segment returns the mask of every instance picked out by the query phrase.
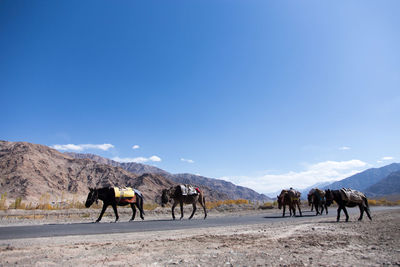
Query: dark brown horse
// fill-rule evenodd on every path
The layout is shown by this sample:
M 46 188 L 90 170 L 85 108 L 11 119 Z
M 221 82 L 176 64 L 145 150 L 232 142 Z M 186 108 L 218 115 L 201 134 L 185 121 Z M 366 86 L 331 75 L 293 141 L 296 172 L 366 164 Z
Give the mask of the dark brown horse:
M 169 188 L 162 191 L 161 201 L 163 206 L 172 200 L 173 201 L 172 208 L 172 217 L 175 221 L 174 208 L 180 203 L 181 215 L 180 219 L 182 219 L 184 215 L 183 210 L 183 204 L 193 204 L 193 211 L 189 219 L 190 220 L 194 215 L 197 209 L 196 204 L 198 201 L 204 210 L 204 220 L 207 216 L 207 213 L 205 203 L 205 198 L 203 192 L 199 188 L 195 188 L 196 192 L 195 194 L 183 194 L 181 185 L 177 185 Z
M 299 210 L 300 216 L 302 216 L 302 214 L 300 206 L 300 197 L 301 193 L 293 189 L 289 189 L 291 190 L 282 190 L 280 195 L 278 196 L 277 197 L 278 203 L 278 207 L 280 210 L 283 206 L 283 213 L 282 218 L 283 216 L 284 218 L 285 214 L 286 205 L 288 205 L 290 213 L 290 216 L 292 216 L 292 210 L 293 212 L 293 216 L 296 216 L 296 204 Z
M 89 188 L 89 191 L 87 199 L 85 203 L 86 208 L 88 208 L 95 202 L 97 203 L 99 199 L 103 201 L 103 206 L 100 215 L 96 221 L 96 223 L 100 221 L 107 207 L 111 205 L 114 211 L 116 217 L 115 222 L 117 222 L 119 218 L 117 210 L 117 206 L 124 206 L 130 204 L 133 212 L 133 214 L 130 220 L 131 221 L 135 220 L 136 210 L 135 206 L 140 210 L 140 216 L 142 220 L 144 219 L 143 214 L 144 216 L 143 205 L 143 196 L 139 191 L 135 190 L 135 198 L 137 198 L 133 201 L 124 201 L 124 199 L 120 199 L 115 197 L 115 192 L 113 187 L 107 187 L 105 188 L 101 188 L 97 189 Z
M 359 206 L 360 212 L 360 216 L 358 220 L 360 221 L 362 220 L 364 211 L 366 212 L 369 219 L 372 220 L 368 203 L 368 201 L 364 194 L 358 191 L 354 190 L 349 191 L 348 195 L 346 195 L 345 190 L 331 190 L 327 189 L 329 190 L 325 190 L 326 197 L 326 201 L 328 206 L 332 204 L 334 200 L 338 204 L 337 217 L 337 221 L 341 220 L 340 219 L 340 213 L 342 209 L 346 216 L 346 223 L 349 219 L 349 216 L 347 212 L 346 207 L 352 207 Z
M 311 189 L 308 195 L 308 201 L 310 206 L 310 201 L 316 210 L 316 215 L 322 214 L 325 208 L 326 212 L 326 214 L 328 214 L 328 210 L 326 202 L 325 193 L 324 191 L 317 188 Z M 318 210 L 321 208 L 321 211 Z

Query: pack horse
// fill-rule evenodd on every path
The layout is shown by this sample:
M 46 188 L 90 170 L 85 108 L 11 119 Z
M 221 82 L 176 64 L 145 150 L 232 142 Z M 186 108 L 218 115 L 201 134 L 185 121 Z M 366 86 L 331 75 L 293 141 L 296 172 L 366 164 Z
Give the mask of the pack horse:
M 360 210 L 360 216 L 358 220 L 361 221 L 363 217 L 364 211 L 365 211 L 369 219 L 372 220 L 369 207 L 368 201 L 365 195 L 361 192 L 347 188 L 343 188 L 339 190 L 329 190 L 329 189 L 325 191 L 327 206 L 331 205 L 334 201 L 338 204 L 337 217 L 337 221 L 341 220 L 340 219 L 340 213 L 342 209 L 345 214 L 346 218 L 346 223 L 349 219 L 349 215 L 348 215 L 346 207 L 353 207 L 358 206 Z
M 204 220 L 207 216 L 207 213 L 205 203 L 205 198 L 203 192 L 197 187 L 190 185 L 177 185 L 163 190 L 161 198 L 162 206 L 164 206 L 171 200 L 173 201 L 172 208 L 172 216 L 175 221 L 174 208 L 180 203 L 181 215 L 180 219 L 184 218 L 183 217 L 183 204 L 192 204 L 193 208 L 193 212 L 189 218 L 189 221 L 193 216 L 197 209 L 196 204 L 198 201 L 203 208 L 204 212 Z
M 134 221 L 136 214 L 136 206 L 139 210 L 141 219 L 144 220 L 143 201 L 143 197 L 140 191 L 133 189 L 129 187 L 125 188 L 111 187 L 98 188 L 100 189 L 89 188 L 89 192 L 85 204 L 86 208 L 88 208 L 95 202 L 97 203 L 99 199 L 103 201 L 103 206 L 100 215 L 96 221 L 97 223 L 101 220 L 104 213 L 108 206 L 111 205 L 114 211 L 116 217 L 115 222 L 117 222 L 119 218 L 117 210 L 117 206 L 123 206 L 130 205 L 132 209 L 133 214 L 130 221 Z
M 289 189 L 291 190 L 282 190 L 279 196 L 277 196 L 278 206 L 280 210 L 283 206 L 283 213 L 282 217 L 286 217 L 285 216 L 286 205 L 288 205 L 290 213 L 290 216 L 296 216 L 296 204 L 299 210 L 300 216 L 302 216 L 302 213 L 300 207 L 300 199 L 301 193 L 291 188 Z

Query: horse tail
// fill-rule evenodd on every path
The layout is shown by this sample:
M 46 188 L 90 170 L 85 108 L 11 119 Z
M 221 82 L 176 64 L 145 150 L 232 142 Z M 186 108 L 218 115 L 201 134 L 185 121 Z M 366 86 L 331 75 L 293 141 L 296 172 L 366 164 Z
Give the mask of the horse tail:
M 363 202 L 364 200 L 365 207 L 368 211 L 369 213 L 370 211 L 368 201 L 369 200 L 365 197 L 363 197 Z

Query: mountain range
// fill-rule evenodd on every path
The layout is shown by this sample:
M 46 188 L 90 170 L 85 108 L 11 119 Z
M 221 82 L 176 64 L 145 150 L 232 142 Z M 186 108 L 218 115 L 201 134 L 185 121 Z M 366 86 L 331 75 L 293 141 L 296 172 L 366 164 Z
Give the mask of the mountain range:
M 69 156 L 80 159 L 89 159 L 103 164 L 107 164 L 112 166 L 119 167 L 132 173 L 138 175 L 142 175 L 146 173 L 153 173 L 161 175 L 174 182 L 180 184 L 192 184 L 209 188 L 226 195 L 222 199 L 245 199 L 253 201 L 268 201 L 272 199 L 263 194 L 260 194 L 253 190 L 245 187 L 234 185 L 233 183 L 218 179 L 210 178 L 192 174 L 185 173 L 181 174 L 173 174 L 153 166 L 133 162 L 127 163 L 122 163 L 118 162 L 92 154 L 87 154 L 67 152 L 66 154 Z
M 371 168 L 364 171 L 351 176 L 345 179 L 330 184 L 324 187 L 326 188 L 335 189 L 346 188 L 350 188 L 361 191 L 365 191 L 369 187 L 377 183 L 381 180 L 385 178 L 392 173 L 400 170 L 400 163 L 392 163 L 392 164 L 384 166 L 380 168 Z
M 48 194 L 54 198 L 69 198 L 73 197 L 80 200 L 86 198 L 88 187 L 125 186 L 134 187 L 141 191 L 146 199 L 151 202 L 158 202 L 162 190 L 181 182 L 174 180 L 175 176 L 156 167 L 137 163 L 121 163 L 90 154 L 62 153 L 47 146 L 23 142 L 14 142 L 0 141 L 0 194 L 7 193 L 7 198 L 12 199 L 20 197 L 26 200 L 37 201 L 44 195 Z M 241 187 L 236 192 L 235 185 L 220 180 L 203 177 L 203 183 L 197 183 L 187 180 L 191 184 L 197 185 L 204 191 L 208 201 L 244 198 L 250 200 L 270 200 L 265 196 L 257 193 L 253 190 Z M 226 186 L 217 186 L 222 183 Z M 181 176 L 177 175 L 176 179 Z
M 193 184 L 202 188 L 206 195 L 208 201 L 231 199 L 247 199 L 253 201 L 270 201 L 270 198 L 251 189 L 235 185 L 227 181 L 190 174 L 173 174 L 153 166 L 137 163 L 121 163 L 92 154 L 64 153 L 43 145 L 21 142 L 14 142 L 0 141 L 0 194 L 7 193 L 7 198 L 12 199 L 20 197 L 26 200 L 37 201 L 44 195 L 48 194 L 56 198 L 65 197 L 73 198 L 81 200 L 85 198 L 89 187 L 122 186 L 130 186 L 139 189 L 147 200 L 151 202 L 159 202 L 160 192 L 165 188 L 178 184 Z M 400 163 L 394 163 L 380 168 L 372 168 L 328 185 L 318 184 L 320 188 L 338 189 L 343 187 L 350 188 L 365 192 L 371 197 L 392 196 L 400 196 Z M 303 195 L 307 193 L 305 188 Z

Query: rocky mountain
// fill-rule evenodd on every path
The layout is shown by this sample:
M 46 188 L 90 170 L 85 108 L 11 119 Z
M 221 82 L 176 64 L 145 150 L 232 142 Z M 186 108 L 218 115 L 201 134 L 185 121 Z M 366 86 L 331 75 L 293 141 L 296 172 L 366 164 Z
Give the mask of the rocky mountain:
M 160 174 L 166 176 L 170 175 L 170 173 L 156 167 L 149 165 L 132 162 L 126 163 L 122 163 L 93 154 L 85 153 L 80 153 L 67 152 L 63 153 L 71 157 L 79 159 L 89 159 L 97 162 L 103 164 L 110 165 L 116 167 L 120 167 L 130 172 L 138 175 L 142 175 L 147 173 Z
M 394 195 L 400 195 L 400 171 L 398 171 L 390 174 L 386 177 L 382 179 L 377 183 L 373 185 L 368 187 L 365 189 L 365 193 L 370 197 L 378 197 Z
M 88 190 L 88 186 L 94 187 L 115 186 L 130 186 L 135 187 L 142 191 L 145 198 L 149 201 L 155 201 L 163 189 L 171 186 L 175 183 L 159 174 L 148 174 L 138 175 L 127 171 L 122 168 L 104 164 L 88 159 L 76 159 L 49 147 L 25 142 L 12 142 L 0 141 L 0 194 L 7 193 L 7 199 L 14 199 L 21 196 L 24 200 L 35 202 L 39 200 L 44 194 L 49 194 L 52 201 L 61 199 L 62 194 L 65 199 L 74 197 L 76 199 L 82 200 L 86 198 Z
M 213 199 L 245 199 L 255 201 L 268 201 L 272 199 L 266 196 L 267 195 L 260 194 L 251 189 L 240 186 L 237 186 L 230 182 L 191 174 L 172 174 L 156 167 L 144 164 L 136 163 L 121 163 L 95 155 L 91 154 L 65 153 L 68 155 L 77 158 L 87 158 L 102 163 L 120 167 L 134 174 L 153 173 L 162 175 L 176 183 L 191 184 L 206 188 L 206 194 L 210 196 Z
M 361 191 L 365 191 L 368 187 L 373 185 L 377 183 L 381 180 L 386 177 L 393 172 L 400 171 L 400 163 L 392 163 L 392 164 L 379 168 L 372 168 L 339 181 L 333 183 L 329 185 L 324 187 L 325 188 L 335 189 L 346 188 L 350 188 Z
M 260 194 L 251 189 L 245 187 L 239 186 L 234 185 L 233 183 L 218 179 L 214 179 L 196 175 L 190 174 L 176 174 L 169 178 L 178 183 L 182 183 L 184 184 L 189 183 L 203 185 L 212 188 L 229 196 L 229 199 L 246 199 L 254 201 L 269 201 L 272 199 L 263 194 Z

